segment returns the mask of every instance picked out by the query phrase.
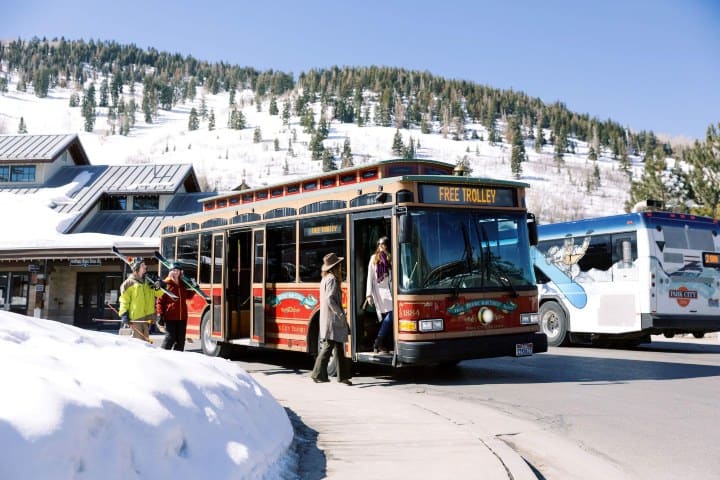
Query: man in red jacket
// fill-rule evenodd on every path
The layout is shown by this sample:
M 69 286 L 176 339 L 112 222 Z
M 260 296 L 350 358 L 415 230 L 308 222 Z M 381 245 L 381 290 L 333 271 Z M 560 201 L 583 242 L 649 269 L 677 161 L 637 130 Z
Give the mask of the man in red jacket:
M 161 326 L 165 326 L 166 334 L 162 344 L 162 349 L 183 351 L 185 342 L 188 314 L 186 300 L 191 299 L 196 293 L 192 290 L 187 289 L 182 280 L 182 265 L 177 262 L 172 262 L 170 270 L 165 280 L 166 289 L 178 296 L 178 300 L 174 301 L 167 295 L 162 295 L 156 302 L 157 323 Z

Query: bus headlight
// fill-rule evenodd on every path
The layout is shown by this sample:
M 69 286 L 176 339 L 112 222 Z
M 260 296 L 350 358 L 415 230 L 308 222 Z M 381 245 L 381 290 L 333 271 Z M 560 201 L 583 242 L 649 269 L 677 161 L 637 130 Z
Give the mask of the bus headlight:
M 520 320 L 522 325 L 535 324 L 537 324 L 539 320 L 538 314 L 536 313 L 522 313 L 524 314 L 520 314 Z
M 444 324 L 443 319 L 427 319 L 419 321 L 419 332 L 429 332 L 442 331 L 444 328 Z
M 495 318 L 494 312 L 489 308 L 485 307 L 481 307 L 478 312 L 477 316 L 480 323 L 484 325 L 487 325 L 493 322 Z

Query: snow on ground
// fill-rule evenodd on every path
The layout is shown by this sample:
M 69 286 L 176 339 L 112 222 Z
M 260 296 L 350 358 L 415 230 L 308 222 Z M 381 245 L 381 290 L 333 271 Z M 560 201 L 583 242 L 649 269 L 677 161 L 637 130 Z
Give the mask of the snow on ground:
M 292 478 L 288 449 L 293 437 L 292 426 L 284 410 L 265 388 L 231 362 L 188 352 L 166 351 L 142 341 L 112 334 L 84 330 L 56 322 L 0 311 L 0 382 L 3 392 L 0 399 L 0 479 L 13 479 L 179 479 L 200 478 L 227 479 L 252 478 Z
M 199 88 L 196 100 L 178 104 L 169 111 L 160 110 L 151 124 L 144 123 L 142 111 L 136 112 L 136 123 L 128 136 L 110 135 L 106 108 L 97 108 L 98 115 L 93 133 L 84 132 L 80 108 L 69 108 L 69 100 L 74 88 L 53 88 L 46 99 L 35 97 L 29 84 L 27 92 L 17 92 L 15 75 L 11 75 L 8 92 L 0 95 L 0 133 L 16 133 L 22 116 L 30 134 L 53 134 L 78 133 L 92 164 L 173 163 L 192 163 L 200 179 L 209 189 L 226 190 L 234 188 L 244 180 L 252 187 L 274 184 L 321 172 L 321 162 L 311 160 L 309 148 L 310 134 L 304 133 L 297 116 L 292 116 L 288 125 L 283 125 L 281 115 L 269 116 L 267 100 L 258 113 L 253 92 L 247 90 L 236 93 L 236 102 L 246 118 L 247 128 L 237 131 L 226 127 L 230 110 L 228 93 L 208 94 Z M 576 140 L 575 154 L 565 153 L 563 165 L 559 170 L 553 161 L 552 145 L 546 145 L 539 154 L 534 151 L 532 141 L 526 141 L 528 161 L 523 163 L 520 180 L 532 185 L 528 192 L 528 209 L 537 214 L 541 223 L 620 213 L 628 196 L 630 181 L 605 149 L 597 161 L 601 174 L 600 188 L 587 192 L 586 184 L 595 164 L 587 158 L 588 144 Z M 416 156 L 454 164 L 465 158 L 476 176 L 510 179 L 510 150 L 508 144 L 489 145 L 486 129 L 482 125 L 469 123 L 465 125 L 467 132 L 475 130 L 482 139 L 453 140 L 440 134 L 440 125 L 434 124 L 434 133 L 424 134 L 417 128 L 400 130 L 405 145 L 412 139 L 421 143 Z M 325 148 L 342 150 L 345 139 L 349 139 L 356 165 L 394 158 L 391 148 L 396 129 L 392 127 L 359 126 L 331 121 L 329 138 L 324 141 Z M 192 107 L 199 108 L 203 100 L 216 117 L 216 129 L 210 132 L 207 120 L 201 120 L 199 130 L 188 131 L 189 112 Z M 142 84 L 135 84 L 135 101 L 140 106 L 142 99 Z M 282 112 L 284 103 L 293 99 L 289 94 L 278 99 L 278 107 Z M 632 157 L 635 174 L 641 172 L 640 158 Z M 254 144 L 253 137 L 256 126 L 260 128 L 262 141 Z M 316 125 L 320 121 L 321 105 L 314 103 Z M 130 98 L 129 88 L 125 87 L 123 97 L 126 104 Z

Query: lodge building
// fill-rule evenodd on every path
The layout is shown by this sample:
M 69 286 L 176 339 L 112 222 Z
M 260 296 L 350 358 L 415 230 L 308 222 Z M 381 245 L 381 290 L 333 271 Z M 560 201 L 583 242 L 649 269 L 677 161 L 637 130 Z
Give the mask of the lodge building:
M 42 194 L 44 189 L 57 189 L 67 185 L 66 201 L 54 203 L 53 209 L 69 218 L 62 226 L 61 235 L 45 239 L 9 240 L 0 234 L 0 309 L 42 318 L 48 318 L 86 328 L 96 328 L 104 324 L 95 320 L 116 318 L 113 308 L 117 307 L 120 285 L 129 272 L 124 263 L 111 253 L 112 246 L 117 245 L 124 253 L 145 258 L 150 270 L 157 268 L 152 255 L 159 246 L 159 225 L 165 219 L 202 210 L 201 200 L 217 193 L 202 192 L 192 166 L 185 164 L 92 165 L 77 135 L 0 135 L 0 203 L 22 202 L 22 196 Z M 13 206 L 0 204 L 0 212 Z M 28 228 L 16 224 L 15 229 Z

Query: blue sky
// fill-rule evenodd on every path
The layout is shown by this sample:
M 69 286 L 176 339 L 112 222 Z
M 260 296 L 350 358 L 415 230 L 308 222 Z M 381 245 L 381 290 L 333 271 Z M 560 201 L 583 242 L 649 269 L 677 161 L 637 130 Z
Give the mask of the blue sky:
M 656 133 L 703 139 L 708 125 L 720 123 L 720 3 L 716 0 L 608 0 L 589 2 L 562 0 L 468 1 L 450 0 L 430 2 L 424 0 L 300 1 L 187 1 L 121 0 L 116 2 L 36 0 L 25 0 L 0 7 L 0 36 L 3 40 L 36 36 L 110 40 L 189 55 L 208 61 L 223 61 L 264 70 L 270 68 L 296 74 L 308 69 L 340 65 L 360 66 L 379 65 L 425 70 L 439 76 L 466 80 L 497 88 L 521 91 L 546 102 L 563 101 L 571 110 L 604 119 L 610 118 L 634 130 L 652 130 Z

